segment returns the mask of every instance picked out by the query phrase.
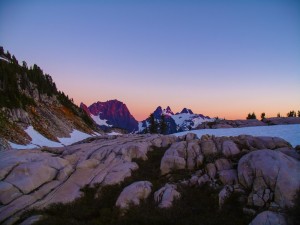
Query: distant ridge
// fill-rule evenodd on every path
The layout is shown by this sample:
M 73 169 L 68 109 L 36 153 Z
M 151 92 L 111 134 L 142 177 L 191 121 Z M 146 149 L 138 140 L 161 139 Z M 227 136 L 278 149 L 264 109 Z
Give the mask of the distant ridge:
M 167 124 L 167 129 L 166 134 L 170 134 L 178 132 L 186 131 L 191 130 L 195 128 L 204 122 L 211 122 L 215 120 L 207 116 L 205 116 L 201 114 L 194 114 L 192 110 L 191 109 L 183 108 L 181 112 L 178 112 L 174 114 L 170 107 L 168 105 L 166 109 L 162 109 L 162 107 L 158 106 L 154 111 L 153 113 L 154 117 L 157 122 L 160 120 L 162 115 L 165 115 L 165 119 Z M 146 131 L 149 126 L 149 116 L 148 118 L 144 120 L 139 123 L 139 132 L 143 133 L 144 132 Z

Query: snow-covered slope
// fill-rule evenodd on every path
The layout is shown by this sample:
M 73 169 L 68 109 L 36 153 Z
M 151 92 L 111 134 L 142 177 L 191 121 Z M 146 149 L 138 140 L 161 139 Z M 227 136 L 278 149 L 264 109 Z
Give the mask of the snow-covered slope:
M 162 109 L 159 105 L 153 113 L 154 117 L 155 117 L 156 121 L 160 121 L 161 115 L 165 115 L 166 120 L 168 127 L 168 134 L 184 131 L 187 131 L 195 128 L 200 124 L 204 122 L 211 122 L 215 120 L 216 119 L 205 116 L 201 114 L 196 114 L 192 112 L 192 110 L 185 108 L 180 112 L 174 114 L 169 106 L 165 109 Z M 139 132 L 143 132 L 145 128 L 149 125 L 149 118 L 146 119 L 146 120 L 139 122 Z
M 194 128 L 204 122 L 211 122 L 215 120 L 208 117 L 205 117 L 201 115 L 197 114 L 185 113 L 179 113 L 171 116 L 174 120 L 179 129 L 184 130 L 182 131 L 189 130 L 191 129 L 189 128 Z
M 58 138 L 59 142 L 52 141 L 48 139 L 35 130 L 32 126 L 29 126 L 28 128 L 24 130 L 31 138 L 33 140 L 27 145 L 20 145 L 10 142 L 8 143 L 10 144 L 12 148 L 19 149 L 29 149 L 39 147 L 61 147 L 67 145 L 69 145 L 87 138 L 93 136 L 74 129 L 70 134 L 70 137 L 64 138 Z M 96 134 L 94 135 L 100 135 L 98 134 L 94 133 Z
M 218 136 L 232 136 L 245 135 L 260 136 L 264 136 L 279 137 L 284 139 L 290 143 L 295 147 L 296 145 L 300 145 L 300 125 L 298 124 L 295 124 L 291 125 L 284 125 L 264 126 L 254 127 L 232 128 L 209 129 L 207 129 L 196 130 L 190 131 L 177 133 L 174 135 L 179 136 L 181 136 L 189 132 L 195 133 L 200 138 L 201 136 L 206 134 Z

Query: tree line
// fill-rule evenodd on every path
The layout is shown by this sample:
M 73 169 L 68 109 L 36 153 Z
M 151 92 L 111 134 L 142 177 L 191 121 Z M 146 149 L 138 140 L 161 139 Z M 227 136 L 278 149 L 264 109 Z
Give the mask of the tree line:
M 159 120 L 157 121 L 153 113 L 151 113 L 149 117 L 149 126 L 146 125 L 145 133 L 149 133 L 153 134 L 155 133 L 166 134 L 168 126 L 166 120 L 166 119 L 164 114 L 161 115 Z
M 6 60 L 0 59 L 0 108 L 4 107 L 11 108 L 21 108 L 25 109 L 29 105 L 36 105 L 36 104 L 32 96 L 33 91 L 38 91 L 38 95 L 45 94 L 48 96 L 56 96 L 59 102 L 64 106 L 72 111 L 76 115 L 80 117 L 89 125 L 93 125 L 92 119 L 86 114 L 84 110 L 80 109 L 77 105 L 75 105 L 72 98 L 70 99 L 68 95 L 61 91 L 58 91 L 55 83 L 50 75 L 43 72 L 43 71 L 39 66 L 35 64 L 29 67 L 25 61 L 23 61 L 21 66 L 15 56 L 10 53 L 9 51 L 5 52 L 3 47 L 0 45 L 0 56 Z
M 300 117 L 300 110 L 297 111 L 297 112 L 293 110 L 290 111 L 286 114 L 288 118 L 289 117 L 298 117 L 296 116 Z M 252 119 L 257 119 L 256 115 L 253 111 L 253 113 L 248 113 L 247 117 L 246 118 L 247 120 Z M 266 117 L 266 115 L 264 111 L 262 114 L 261 112 L 261 120 L 265 119 Z M 281 117 L 281 114 L 279 113 L 278 112 L 277 117 Z

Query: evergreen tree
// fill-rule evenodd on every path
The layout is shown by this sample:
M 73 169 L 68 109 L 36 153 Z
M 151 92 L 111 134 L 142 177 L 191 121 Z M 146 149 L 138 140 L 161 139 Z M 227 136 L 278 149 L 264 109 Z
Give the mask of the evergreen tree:
M 265 115 L 264 111 L 261 115 L 261 120 L 264 120 L 265 118 L 266 113 Z
M 12 57 L 12 63 L 14 64 L 18 64 L 18 61 L 14 55 Z
M 249 112 L 246 118 L 247 120 L 250 119 L 251 119 L 251 114 Z
M 154 116 L 153 112 L 151 115 L 150 113 L 149 120 L 150 123 L 149 128 L 149 132 L 152 133 L 157 133 L 157 124 L 154 117 Z
M 162 113 L 159 125 L 160 131 L 161 134 L 165 134 L 167 130 L 167 124 L 165 119 L 165 115 L 163 114 Z
M 22 65 L 25 69 L 29 69 L 28 68 L 26 61 L 22 61 Z
M 296 112 L 293 110 L 287 113 L 287 117 L 296 117 Z
M 281 116 L 279 112 L 277 115 L 277 117 L 279 117 L 280 119 Z
M 6 56 L 10 61 L 11 59 L 11 55 L 9 51 L 7 51 Z
M 252 113 L 253 114 L 249 113 L 246 119 L 248 120 L 249 119 L 256 119 L 256 116 L 254 112 Z

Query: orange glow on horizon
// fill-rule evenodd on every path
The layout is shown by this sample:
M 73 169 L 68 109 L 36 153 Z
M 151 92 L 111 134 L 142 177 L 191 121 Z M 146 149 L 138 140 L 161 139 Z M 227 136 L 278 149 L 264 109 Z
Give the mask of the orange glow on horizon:
M 247 108 L 249 109 L 242 108 L 238 110 L 234 108 L 230 111 L 230 110 L 221 109 L 225 107 L 218 107 L 216 106 L 208 108 L 203 109 L 195 104 L 195 106 L 189 107 L 185 107 L 192 110 L 196 114 L 203 114 L 204 116 L 208 116 L 212 118 L 217 117 L 221 119 L 236 120 L 240 119 L 245 120 L 248 114 L 254 112 L 256 115 L 257 119 L 261 119 L 261 113 L 266 113 L 266 117 L 277 117 L 277 114 L 280 113 L 281 117 L 285 117 L 287 113 L 291 110 L 297 111 L 300 110 L 300 105 L 298 108 L 296 107 L 287 108 L 283 107 L 269 107 L 268 111 L 261 107 L 257 107 L 257 109 L 253 109 Z M 167 105 L 159 104 L 156 105 L 152 104 L 145 104 L 141 105 L 130 101 L 126 102 L 121 100 L 118 100 L 123 102 L 127 107 L 130 112 L 136 120 L 141 121 L 149 117 L 150 114 L 160 105 L 164 110 L 168 106 L 171 108 L 174 113 L 180 112 L 184 107 L 184 106 Z M 97 101 L 74 101 L 78 106 L 82 102 L 88 106 Z M 103 100 L 98 100 L 104 102 L 108 100 Z

